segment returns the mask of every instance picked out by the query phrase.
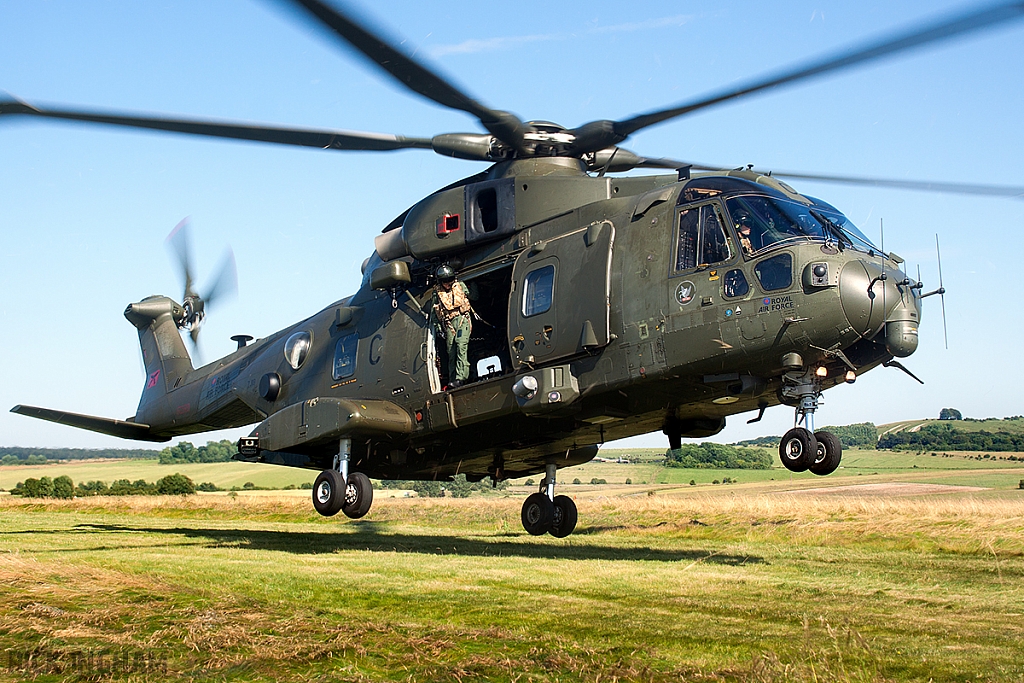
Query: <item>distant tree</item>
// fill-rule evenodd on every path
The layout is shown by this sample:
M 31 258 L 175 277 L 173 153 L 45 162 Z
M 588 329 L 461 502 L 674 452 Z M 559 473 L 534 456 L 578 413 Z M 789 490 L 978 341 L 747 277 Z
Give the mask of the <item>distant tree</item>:
M 962 413 L 958 410 L 954 408 L 942 408 L 939 414 L 939 420 L 963 420 Z
M 627 485 L 631 485 L 632 483 L 632 482 L 631 478 L 627 478 L 625 481 L 626 486 Z
M 49 498 L 53 496 L 53 480 L 47 476 L 39 478 L 38 492 L 39 490 L 39 497 Z
M 71 499 L 74 495 L 74 484 L 71 478 L 66 475 L 57 476 L 53 481 L 53 497 L 60 499 Z
M 88 482 L 80 482 L 76 487 L 75 492 L 77 496 L 84 496 L 107 495 L 109 490 L 105 482 L 99 481 L 92 481 Z
M 691 479 L 689 483 L 690 486 L 695 486 L 696 484 L 695 480 Z
M 443 496 L 443 490 L 440 482 L 436 481 L 410 481 L 409 488 L 417 493 L 418 496 L 425 497 L 439 497 Z
M 18 482 L 15 487 L 13 493 L 26 497 L 32 497 L 30 498 L 41 497 L 40 492 L 39 479 L 35 478 L 28 478 L 23 482 Z
M 162 495 L 190 495 L 195 493 L 195 488 L 191 479 L 184 475 L 177 473 L 161 478 L 157 483 L 157 492 Z
M 769 469 L 773 461 L 770 452 L 760 448 L 742 448 L 707 442 L 699 444 L 685 444 L 681 448 L 667 451 L 665 465 L 669 467 L 711 469 Z
M 228 439 L 216 442 L 209 442 L 205 445 L 197 448 L 187 441 L 183 441 L 174 446 L 164 448 L 159 455 L 159 462 L 164 465 L 175 464 L 221 462 L 230 461 L 235 452 L 235 446 Z
M 574 478 L 572 484 L 577 485 L 581 484 L 581 480 L 578 478 Z
M 842 426 L 827 426 L 822 428 L 822 430 L 831 432 L 839 438 L 844 448 L 851 448 L 859 446 L 866 446 L 872 448 L 876 448 L 878 440 L 878 431 L 875 425 L 869 422 L 865 422 Z
M 467 480 L 465 474 L 458 474 L 454 479 L 454 480 L 446 485 L 446 489 L 451 496 L 457 498 L 465 498 L 469 496 L 473 489 L 471 484 Z

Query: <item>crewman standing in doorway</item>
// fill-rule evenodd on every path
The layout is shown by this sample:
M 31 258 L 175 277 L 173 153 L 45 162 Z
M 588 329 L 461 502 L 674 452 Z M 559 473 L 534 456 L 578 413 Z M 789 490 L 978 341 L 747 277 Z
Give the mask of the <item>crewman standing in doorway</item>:
M 448 356 L 448 388 L 457 388 L 466 382 L 469 377 L 468 345 L 472 328 L 472 308 L 469 298 L 469 291 L 466 285 L 457 279 L 455 271 L 450 265 L 444 264 L 435 271 L 436 282 L 432 299 L 431 316 L 438 340 L 443 335 Z

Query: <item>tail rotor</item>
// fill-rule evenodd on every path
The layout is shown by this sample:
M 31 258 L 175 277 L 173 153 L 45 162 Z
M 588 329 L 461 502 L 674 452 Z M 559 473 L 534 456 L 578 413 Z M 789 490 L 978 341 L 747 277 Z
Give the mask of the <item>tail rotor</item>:
M 237 292 L 237 270 L 233 253 L 229 248 L 217 270 L 213 282 L 205 296 L 199 294 L 194 287 L 195 281 L 191 255 L 191 237 L 190 218 L 186 217 L 171 231 L 166 240 L 168 246 L 176 258 L 184 283 L 182 302 L 183 314 L 178 322 L 179 329 L 188 330 L 194 351 L 197 355 L 199 350 L 198 344 L 199 334 L 206 313 L 206 307 Z

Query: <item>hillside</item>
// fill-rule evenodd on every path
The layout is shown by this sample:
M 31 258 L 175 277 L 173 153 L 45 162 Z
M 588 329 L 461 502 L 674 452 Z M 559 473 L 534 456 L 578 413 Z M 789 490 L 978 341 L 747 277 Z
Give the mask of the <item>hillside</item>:
M 1003 432 L 1013 434 L 1024 434 L 1024 416 L 1012 416 L 1014 417 L 977 419 L 969 418 L 957 420 L 918 419 L 900 421 L 877 426 L 879 436 L 908 430 L 911 432 L 915 432 L 928 425 L 950 425 L 958 430 L 970 432 L 986 431 L 992 433 Z

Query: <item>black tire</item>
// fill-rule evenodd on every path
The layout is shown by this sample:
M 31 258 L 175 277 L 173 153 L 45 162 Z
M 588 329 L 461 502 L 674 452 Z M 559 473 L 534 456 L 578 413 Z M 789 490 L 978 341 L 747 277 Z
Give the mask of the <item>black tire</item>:
M 340 473 L 334 470 L 324 470 L 315 480 L 312 493 L 313 506 L 319 514 L 326 517 L 333 516 L 341 510 L 344 500 L 345 482 Z
M 818 445 L 816 457 L 809 469 L 814 474 L 821 476 L 827 475 L 835 471 L 841 462 L 842 452 L 842 445 L 840 439 L 832 433 L 824 431 L 819 431 L 814 435 Z
M 559 495 L 554 498 L 553 505 L 553 520 L 549 532 L 553 536 L 559 538 L 564 538 L 571 534 L 577 525 L 578 517 L 577 508 L 574 502 L 570 497 L 563 495 Z
M 814 435 L 807 429 L 798 427 L 790 430 L 783 436 L 779 448 L 780 457 L 784 466 L 792 472 L 802 472 L 808 470 L 814 462 L 818 451 L 818 445 Z
M 373 495 L 373 487 L 369 479 L 365 474 L 358 472 L 351 473 L 344 489 L 343 503 L 341 510 L 346 516 L 352 519 L 358 519 L 366 515 L 372 505 Z
M 521 519 L 524 528 L 530 535 L 539 536 L 545 534 L 550 530 L 554 516 L 554 504 L 545 494 L 537 492 L 527 498 L 522 507 Z

